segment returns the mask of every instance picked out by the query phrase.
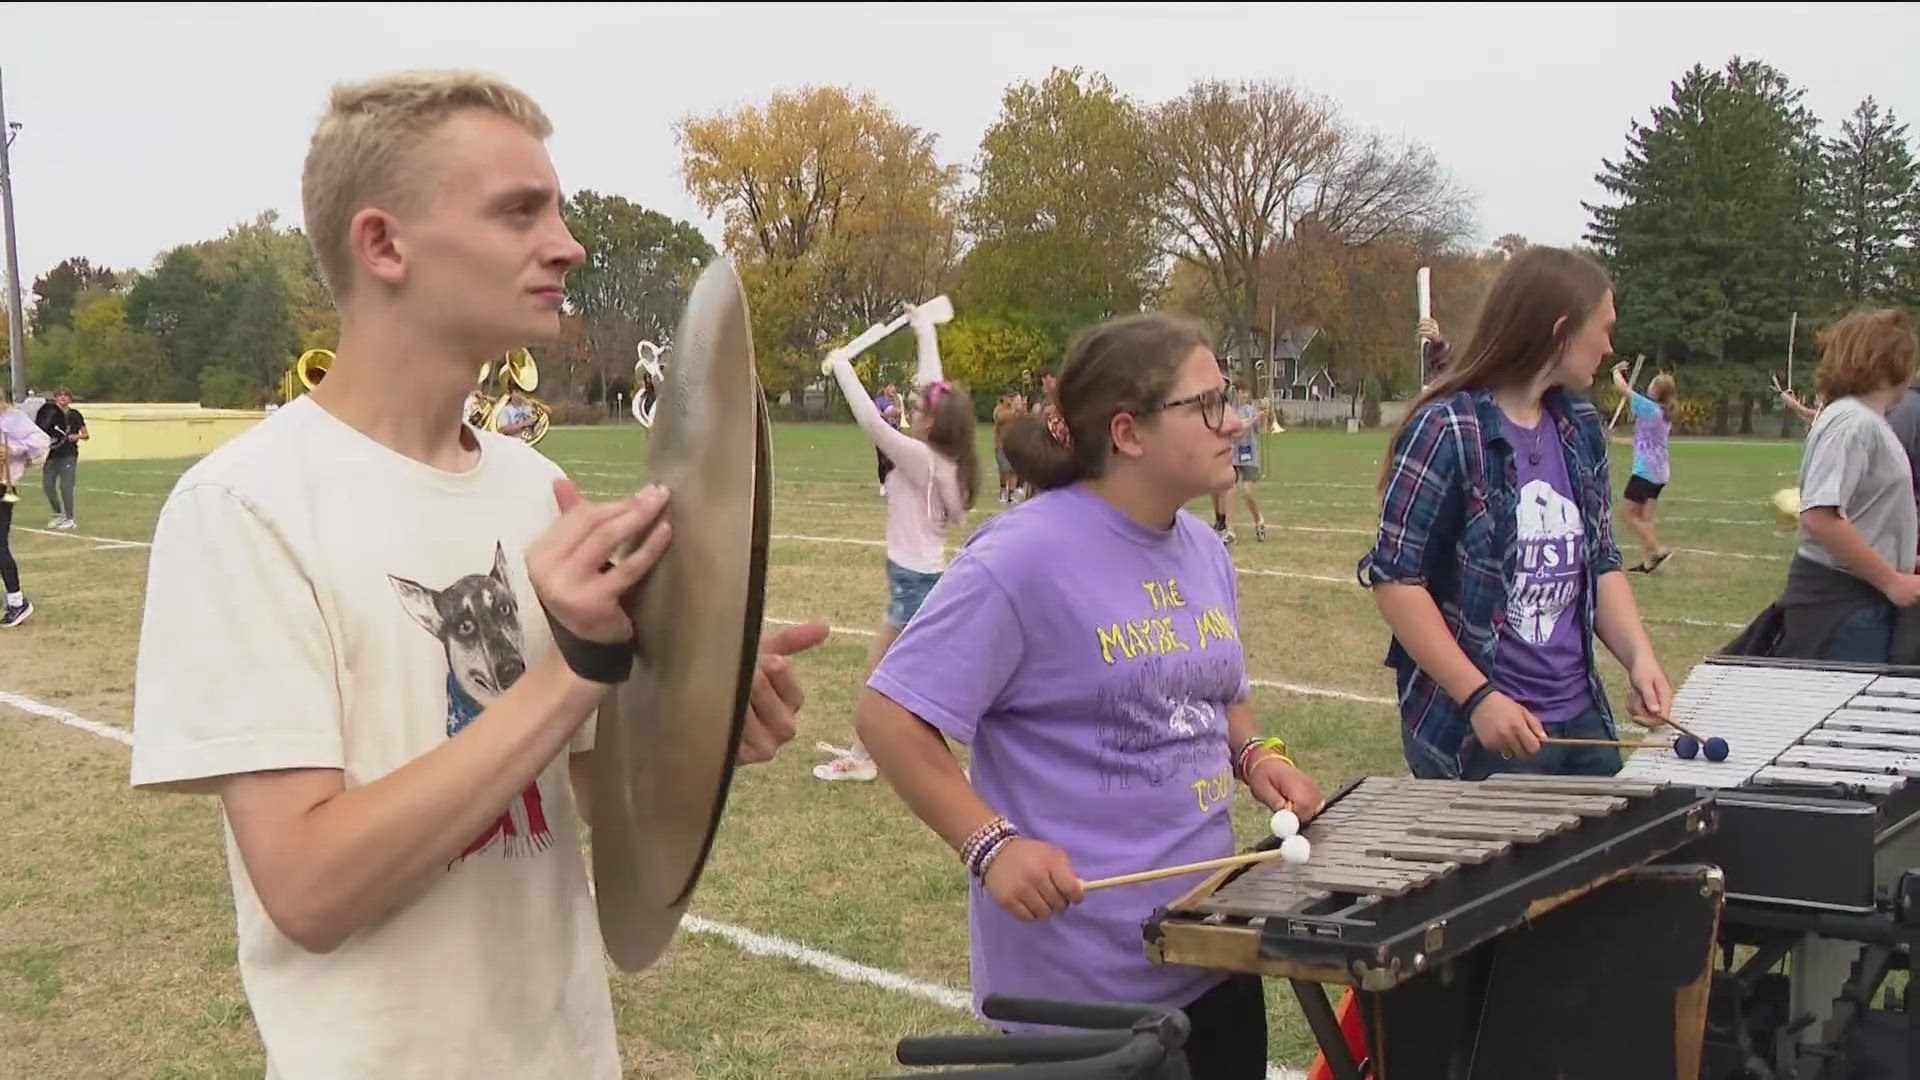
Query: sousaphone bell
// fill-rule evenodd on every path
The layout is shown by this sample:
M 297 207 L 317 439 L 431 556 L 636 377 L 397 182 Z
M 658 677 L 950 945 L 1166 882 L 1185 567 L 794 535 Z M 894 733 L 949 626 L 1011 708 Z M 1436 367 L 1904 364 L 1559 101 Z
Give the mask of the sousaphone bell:
M 634 394 L 631 409 L 636 420 L 648 429 L 652 427 L 659 400 L 661 384 L 664 378 L 664 369 L 661 359 L 663 351 L 655 342 L 643 340 L 636 345 L 637 359 L 634 368 Z
M 634 673 L 607 696 L 599 712 L 592 785 L 593 872 L 600 927 L 607 952 L 622 970 L 640 970 L 658 959 L 672 939 L 710 852 L 730 784 L 747 715 L 762 624 L 770 508 L 770 419 L 756 375 L 745 295 L 729 259 L 709 263 L 690 295 L 675 339 L 675 360 L 661 378 L 649 442 L 647 477 L 672 493 L 663 516 L 673 533 L 665 554 L 624 602 L 637 631 Z

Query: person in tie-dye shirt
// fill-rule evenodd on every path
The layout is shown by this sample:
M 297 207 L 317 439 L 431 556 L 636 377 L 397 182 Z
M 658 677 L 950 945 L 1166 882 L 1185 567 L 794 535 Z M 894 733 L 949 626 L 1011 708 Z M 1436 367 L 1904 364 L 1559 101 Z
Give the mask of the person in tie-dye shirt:
M 1644 554 L 1642 561 L 1628 570 L 1649 574 L 1658 569 L 1672 554 L 1672 549 L 1661 547 L 1654 529 L 1654 505 L 1670 478 L 1668 441 L 1671 425 L 1671 411 L 1676 395 L 1676 384 L 1671 374 L 1658 374 L 1649 384 L 1645 396 L 1633 390 L 1625 372 L 1626 364 L 1620 361 L 1613 368 L 1614 381 L 1622 394 L 1630 398 L 1635 419 L 1634 466 L 1622 496 L 1622 512 L 1641 542 Z

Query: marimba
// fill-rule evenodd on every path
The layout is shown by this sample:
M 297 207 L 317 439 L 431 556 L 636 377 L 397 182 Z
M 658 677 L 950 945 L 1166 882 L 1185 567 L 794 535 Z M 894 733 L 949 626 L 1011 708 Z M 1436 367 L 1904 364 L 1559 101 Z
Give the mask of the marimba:
M 1156 960 L 1289 978 L 1330 1063 L 1344 1044 L 1320 983 L 1350 985 L 1368 1021 L 1372 1076 L 1384 1080 L 1450 1076 L 1687 1077 L 1696 1076 L 1721 892 L 1719 871 L 1709 866 L 1648 865 L 1712 831 L 1714 799 L 1690 787 L 1613 778 L 1500 776 L 1480 783 L 1369 776 L 1342 789 L 1304 830 L 1314 849 L 1307 863 L 1268 862 L 1215 874 L 1146 922 L 1147 953 Z M 1630 1041 L 1617 1037 L 1622 1025 L 1636 1032 Z M 1335 1074 L 1359 1075 L 1344 1061 Z
M 1712 657 L 1695 667 L 1676 694 L 1672 717 L 1692 729 L 1729 740 L 1730 755 L 1725 762 L 1690 761 L 1644 749 L 1627 758 L 1619 777 L 1642 782 L 1689 785 L 1714 797 L 1720 828 L 1672 857 L 1717 865 L 1725 872 L 1728 899 L 1723 940 L 1754 951 L 1717 977 L 1714 1026 L 1707 1041 L 1708 1077 L 1743 1076 L 1748 1061 L 1761 1060 L 1781 1076 L 1821 1076 L 1836 1063 L 1892 1062 L 1886 1075 L 1911 1075 L 1920 1065 L 1920 993 L 1908 993 L 1891 1008 L 1871 1008 L 1890 972 L 1909 965 L 1920 936 L 1920 704 L 1920 670 L 1765 658 Z M 1877 1037 L 1889 1048 L 1867 1046 Z

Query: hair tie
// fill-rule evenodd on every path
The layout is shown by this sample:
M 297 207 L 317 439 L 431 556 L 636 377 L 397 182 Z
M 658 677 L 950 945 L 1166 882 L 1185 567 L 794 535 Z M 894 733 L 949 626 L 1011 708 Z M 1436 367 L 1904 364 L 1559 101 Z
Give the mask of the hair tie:
M 1056 409 L 1049 405 L 1045 407 L 1045 421 L 1048 429 L 1053 438 L 1064 447 L 1071 450 L 1073 442 L 1070 430 Z

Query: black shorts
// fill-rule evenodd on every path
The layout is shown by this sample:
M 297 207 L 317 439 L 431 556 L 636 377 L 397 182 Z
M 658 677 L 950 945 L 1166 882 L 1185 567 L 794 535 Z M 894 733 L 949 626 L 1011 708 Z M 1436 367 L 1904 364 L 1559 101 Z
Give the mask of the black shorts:
M 1657 500 L 1666 484 L 1652 482 L 1637 474 L 1630 476 L 1624 490 L 1623 497 L 1629 501 L 1639 503 Z

